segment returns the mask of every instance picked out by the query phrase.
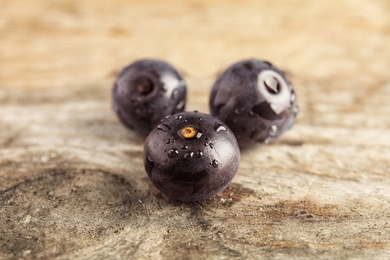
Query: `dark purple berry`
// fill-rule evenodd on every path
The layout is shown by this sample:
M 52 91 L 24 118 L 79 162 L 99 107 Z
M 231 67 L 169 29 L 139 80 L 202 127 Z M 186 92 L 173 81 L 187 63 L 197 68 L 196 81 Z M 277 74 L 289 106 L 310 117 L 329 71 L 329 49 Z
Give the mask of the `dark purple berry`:
M 172 66 L 161 60 L 146 59 L 135 62 L 123 69 L 116 80 L 113 89 L 113 107 L 122 123 L 129 128 L 137 131 L 146 134 L 166 116 L 184 111 L 186 99 L 186 86 L 182 77 Z
M 210 115 L 197 112 L 184 112 L 163 119 L 159 125 L 151 131 L 145 142 L 144 153 L 144 159 L 145 169 L 149 177 L 155 186 L 163 193 L 174 199 L 185 201 L 197 201 L 204 200 L 211 197 L 225 189 L 232 180 L 238 168 L 240 156 L 240 151 L 235 136 L 224 123 Z
M 227 124 L 234 133 L 239 143 L 240 147 L 246 147 L 256 143 L 268 143 L 279 137 L 282 133 L 291 128 L 299 110 L 295 93 L 292 85 L 283 72 L 268 62 L 255 59 L 249 59 L 234 64 L 224 71 L 214 84 L 211 93 L 209 105 L 210 105 L 211 114 Z

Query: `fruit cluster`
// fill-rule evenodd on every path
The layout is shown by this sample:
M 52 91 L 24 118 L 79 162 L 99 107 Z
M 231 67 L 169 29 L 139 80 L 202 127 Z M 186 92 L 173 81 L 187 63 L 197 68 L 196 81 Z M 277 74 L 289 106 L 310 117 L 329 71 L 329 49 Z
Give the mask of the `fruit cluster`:
M 133 63 L 122 70 L 115 82 L 112 95 L 114 108 L 119 118 L 125 126 L 147 136 L 144 148 L 144 165 L 148 176 L 155 186 L 163 193 L 174 199 L 185 201 L 195 201 L 204 200 L 217 194 L 228 186 L 237 172 L 240 158 L 240 149 L 262 143 L 269 143 L 291 128 L 299 110 L 295 93 L 291 83 L 283 72 L 268 62 L 256 59 L 245 60 L 234 64 L 225 70 L 218 78 L 212 88 L 209 102 L 211 115 L 198 112 L 183 112 L 185 108 L 187 88 L 182 76 L 169 64 L 161 60 L 145 59 Z

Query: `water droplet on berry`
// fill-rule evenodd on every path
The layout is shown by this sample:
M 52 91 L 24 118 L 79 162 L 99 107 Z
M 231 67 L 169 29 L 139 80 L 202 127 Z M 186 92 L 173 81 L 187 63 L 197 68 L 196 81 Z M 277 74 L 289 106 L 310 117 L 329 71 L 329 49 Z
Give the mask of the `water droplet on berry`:
M 203 152 L 201 151 L 199 151 L 196 153 L 197 157 L 201 158 L 203 156 Z
M 166 142 L 166 144 L 175 143 L 175 139 L 171 139 L 169 138 Z
M 251 117 L 255 116 L 255 112 L 254 114 L 253 110 L 251 110 L 248 112 L 249 116 L 253 116 Z
M 212 163 L 211 163 L 214 168 L 217 168 L 218 166 L 218 161 L 217 160 L 213 160 Z
M 296 99 L 296 95 L 293 93 L 292 92 L 290 100 L 292 104 L 293 103 L 294 103 Z
M 183 118 L 183 116 L 182 115 L 178 115 L 174 118 L 179 120 Z
M 171 95 L 171 99 L 176 99 L 178 96 L 178 91 L 179 93 L 178 89 L 174 89 Z
M 189 152 L 191 153 L 186 153 L 183 157 L 184 160 L 188 160 L 192 158 L 194 156 L 194 152 Z
M 176 149 L 175 148 L 171 148 L 167 153 L 168 153 L 168 157 L 171 158 L 172 158 L 176 157 L 179 153 L 180 152 Z
M 158 124 L 160 125 L 157 125 L 157 129 L 165 132 L 166 130 L 162 124 Z
M 278 127 L 276 125 L 272 125 L 268 130 L 269 135 L 272 136 L 276 136 L 278 132 Z
M 296 117 L 299 112 L 299 107 L 298 106 L 294 106 L 292 112 L 293 116 Z
M 159 124 L 157 125 L 157 129 L 162 131 L 166 132 L 172 129 L 171 128 L 169 125 L 168 125 L 164 123 Z
M 217 122 L 214 126 L 214 130 L 218 132 L 221 131 L 226 131 L 227 130 L 226 127 L 218 123 Z
M 184 150 L 188 149 L 188 146 L 187 145 L 183 145 L 182 148 Z
M 176 109 L 178 110 L 182 110 L 183 109 L 185 105 L 185 101 L 183 100 L 182 100 L 176 105 Z
M 244 109 L 245 108 L 237 108 L 234 110 L 234 114 L 238 115 L 242 113 Z
M 209 143 L 210 148 L 213 149 L 214 148 L 214 144 L 213 143 Z
M 152 157 L 148 156 L 147 155 L 146 164 L 145 166 L 150 169 L 156 168 L 155 167 L 155 165 L 153 160 Z

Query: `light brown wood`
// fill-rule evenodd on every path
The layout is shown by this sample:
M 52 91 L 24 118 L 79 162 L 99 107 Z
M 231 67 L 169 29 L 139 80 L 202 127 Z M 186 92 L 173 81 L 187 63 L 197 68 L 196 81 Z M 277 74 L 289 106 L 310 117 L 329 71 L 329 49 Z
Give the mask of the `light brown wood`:
M 95 259 L 141 258 L 154 259 L 390 259 L 390 77 L 390 5 L 388 0 L 326 1 L 199 1 L 93 1 L 46 1 L 0 0 L 0 259 L 24 258 Z M 297 92 L 301 111 L 294 127 L 274 144 L 262 146 L 242 153 L 239 171 L 231 186 L 216 197 L 200 203 L 182 203 L 170 201 L 157 192 L 145 175 L 142 162 L 143 140 L 123 127 L 111 110 L 110 97 L 111 86 L 118 71 L 132 61 L 144 57 L 154 57 L 167 60 L 183 72 L 189 87 L 188 110 L 208 111 L 209 90 L 217 74 L 233 62 L 250 56 L 269 60 L 288 72 Z

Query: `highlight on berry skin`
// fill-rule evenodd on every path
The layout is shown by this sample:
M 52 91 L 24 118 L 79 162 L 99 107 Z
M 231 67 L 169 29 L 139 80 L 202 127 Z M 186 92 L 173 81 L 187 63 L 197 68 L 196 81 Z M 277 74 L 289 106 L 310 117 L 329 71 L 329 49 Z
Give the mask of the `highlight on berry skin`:
M 258 144 L 267 144 L 277 139 L 292 127 L 299 110 L 296 95 L 293 87 L 290 81 L 284 72 L 269 62 L 257 59 L 247 59 L 236 63 L 227 68 L 218 78 L 215 82 L 212 88 L 209 101 L 210 113 L 225 123 L 235 134 L 241 148 L 248 147 Z

